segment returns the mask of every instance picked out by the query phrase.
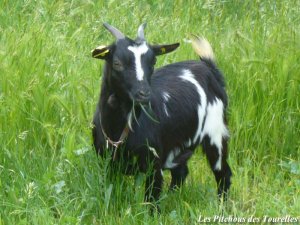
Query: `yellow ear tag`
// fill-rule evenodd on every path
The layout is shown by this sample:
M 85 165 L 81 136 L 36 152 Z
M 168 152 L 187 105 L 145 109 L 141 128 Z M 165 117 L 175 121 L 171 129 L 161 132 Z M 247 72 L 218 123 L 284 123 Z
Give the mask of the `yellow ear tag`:
M 102 52 L 98 54 L 93 56 L 94 58 L 95 56 L 95 58 L 100 56 L 101 57 L 105 56 L 105 53 L 106 55 L 109 51 L 109 49 L 107 49 Z M 105 48 L 107 48 L 107 46 L 101 45 L 102 46 L 95 47 L 97 48 L 93 50 L 90 52 L 94 52 L 96 50 L 100 50 L 100 51 Z
M 93 57 L 97 57 L 101 56 L 102 57 L 106 55 L 109 51 L 109 49 L 105 50 L 105 51 L 98 54 Z
M 166 51 L 166 50 L 163 46 L 161 49 L 161 53 L 165 53 Z
M 98 56 L 104 56 L 110 51 L 108 49 L 103 52 L 97 55 Z

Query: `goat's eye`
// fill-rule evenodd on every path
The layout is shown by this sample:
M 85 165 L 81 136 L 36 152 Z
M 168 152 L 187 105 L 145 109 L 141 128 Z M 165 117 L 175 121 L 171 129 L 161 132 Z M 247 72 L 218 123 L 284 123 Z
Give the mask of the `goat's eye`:
M 123 70 L 123 66 L 120 60 L 117 59 L 113 61 L 113 68 L 118 71 L 122 71 Z

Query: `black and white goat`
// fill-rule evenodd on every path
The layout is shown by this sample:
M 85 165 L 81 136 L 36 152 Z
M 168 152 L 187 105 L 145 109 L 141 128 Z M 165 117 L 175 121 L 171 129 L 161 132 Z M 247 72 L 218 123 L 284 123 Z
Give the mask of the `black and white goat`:
M 100 46 L 92 51 L 92 57 L 106 60 L 102 80 L 101 93 L 93 121 L 93 133 L 94 145 L 100 156 L 110 149 L 116 163 L 123 158 L 127 165 L 126 173 L 130 173 L 131 163 L 135 157 L 139 171 L 152 171 L 147 173 L 145 197 L 145 201 L 155 201 L 159 198 L 163 181 L 163 169 L 170 169 L 172 177 L 170 188 L 180 187 L 188 173 L 187 161 L 191 156 L 196 147 L 201 144 L 214 174 L 218 187 L 218 195 L 221 196 L 228 191 L 230 186 L 231 170 L 227 161 L 227 150 L 228 132 L 225 115 L 227 104 L 227 97 L 223 77 L 214 62 L 213 52 L 210 45 L 205 39 L 195 38 L 192 42 L 194 49 L 199 56 L 201 60 L 179 62 L 167 65 L 154 71 L 156 56 L 168 53 L 176 49 L 180 43 L 165 45 L 151 45 L 146 42 L 144 35 L 145 23 L 139 27 L 137 38 L 133 40 L 127 37 L 114 27 L 104 22 L 105 28 L 115 36 L 116 41 L 108 46 Z

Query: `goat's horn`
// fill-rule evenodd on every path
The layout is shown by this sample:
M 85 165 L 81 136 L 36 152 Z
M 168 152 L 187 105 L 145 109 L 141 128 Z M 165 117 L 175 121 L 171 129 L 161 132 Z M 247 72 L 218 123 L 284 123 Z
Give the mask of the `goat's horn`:
M 144 23 L 140 25 L 138 29 L 138 33 L 137 37 L 141 40 L 145 40 L 144 32 L 144 28 L 145 29 L 147 24 L 145 23 Z
M 115 37 L 118 39 L 125 39 L 125 35 L 120 31 L 116 28 L 112 26 L 107 23 L 103 23 L 104 27 Z

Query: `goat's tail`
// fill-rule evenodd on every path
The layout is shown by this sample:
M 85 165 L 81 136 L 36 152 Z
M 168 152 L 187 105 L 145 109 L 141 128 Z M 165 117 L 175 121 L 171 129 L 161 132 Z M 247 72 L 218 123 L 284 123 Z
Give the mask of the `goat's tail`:
M 204 38 L 202 38 L 195 36 L 192 40 L 192 45 L 194 50 L 200 58 L 203 61 L 213 70 L 213 74 L 216 79 L 221 86 L 225 88 L 225 84 L 224 79 L 222 74 L 216 66 L 215 64 L 215 60 L 213 51 L 211 46 L 209 42 Z
M 195 36 L 192 40 L 192 46 L 194 50 L 201 59 L 206 59 L 211 61 L 214 62 L 214 54 L 212 48 L 210 44 L 205 38 L 201 37 L 199 37 Z

